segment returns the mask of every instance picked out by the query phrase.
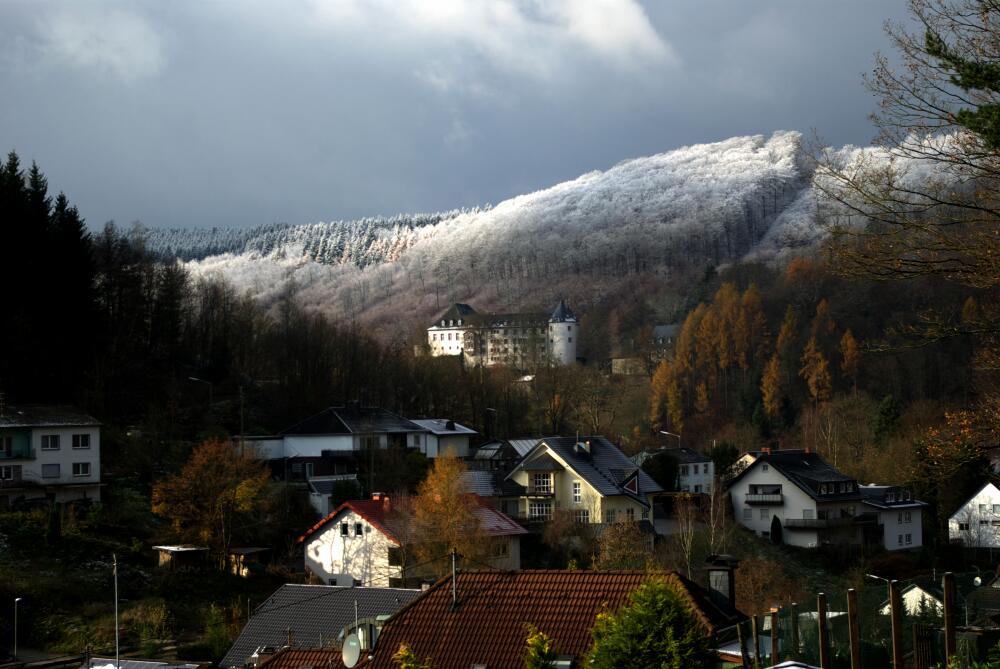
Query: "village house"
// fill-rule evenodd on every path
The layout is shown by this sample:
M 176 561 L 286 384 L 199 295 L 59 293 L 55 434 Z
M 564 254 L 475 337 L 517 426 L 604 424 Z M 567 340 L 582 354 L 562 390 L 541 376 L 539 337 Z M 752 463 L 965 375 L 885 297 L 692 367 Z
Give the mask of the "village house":
M 274 436 L 250 436 L 240 438 L 240 443 L 268 462 L 276 479 L 301 482 L 307 486 L 312 505 L 320 516 L 329 514 L 331 495 L 335 487 L 350 486 L 361 492 L 357 479 L 358 459 L 373 449 L 399 448 L 419 451 L 431 459 L 447 452 L 461 458 L 469 456 L 471 438 L 477 435 L 476 431 L 447 419 L 409 420 L 383 408 L 363 406 L 356 401 L 339 407 L 330 407 L 299 422 Z
M 731 496 L 735 519 L 746 528 L 777 543 L 810 548 L 826 545 L 854 545 L 878 543 L 890 550 L 918 548 L 922 544 L 921 515 L 923 503 L 914 501 L 909 491 L 873 485 L 864 494 L 856 480 L 843 474 L 808 449 L 773 451 L 765 448 L 738 474 L 726 484 Z
M 546 438 L 538 442 L 504 480 L 519 486 L 516 497 L 505 491 L 504 508 L 513 515 L 533 521 L 550 520 L 556 510 L 571 512 L 576 521 L 582 523 L 611 523 L 628 520 L 632 521 L 651 520 L 653 497 L 663 492 L 662 488 L 607 439 L 599 435 L 579 438 L 562 437 Z
M 918 548 L 922 546 L 923 511 L 927 504 L 915 499 L 911 490 L 905 487 L 870 484 L 858 487 L 863 499 L 862 512 L 875 514 L 876 524 L 879 529 L 878 538 L 885 549 L 891 551 Z
M 367 660 L 358 665 L 367 669 L 398 669 L 393 657 L 402 644 L 407 644 L 420 659 L 429 658 L 435 669 L 453 669 L 522 667 L 525 646 L 525 624 L 530 623 L 553 639 L 558 658 L 555 667 L 577 667 L 593 643 L 590 631 L 598 614 L 615 610 L 627 603 L 629 594 L 649 577 L 642 571 L 526 570 L 516 572 L 494 571 L 459 571 L 454 580 L 450 577 L 440 580 L 419 598 L 387 620 L 373 648 L 367 650 Z M 717 595 L 676 573 L 664 574 L 668 585 L 687 602 L 700 627 L 714 645 L 723 632 L 746 619 L 726 597 Z
M 359 620 L 368 620 L 388 616 L 412 601 L 420 594 L 419 590 L 393 588 L 356 588 L 315 585 L 285 584 L 254 610 L 250 618 L 218 666 L 224 669 L 243 669 L 247 667 L 259 667 L 285 648 L 294 651 L 328 648 L 341 643 L 344 629 L 353 628 L 356 614 Z M 314 666 L 325 669 L 329 666 L 325 662 Z M 311 665 L 300 662 L 293 669 Z M 336 650 L 336 659 L 339 666 L 340 651 Z
M 467 363 L 491 366 L 501 364 L 522 368 L 530 368 L 550 363 L 567 365 L 575 362 L 579 335 L 579 325 L 576 317 L 563 300 L 552 313 L 492 314 L 480 314 L 467 304 L 455 303 L 427 329 L 427 342 L 431 356 L 463 356 Z
M 971 548 L 1000 548 L 1000 490 L 993 483 L 987 483 L 952 514 L 948 520 L 949 541 L 957 542 Z
M 4 405 L 0 400 L 0 507 L 30 503 L 34 500 L 64 503 L 79 500 L 100 501 L 101 493 L 100 423 L 92 417 L 73 407 L 57 406 L 22 406 Z
M 413 541 L 408 522 L 395 513 L 390 498 L 377 492 L 368 500 L 353 500 L 344 503 L 298 538 L 297 543 L 303 544 L 306 571 L 329 585 L 354 585 L 388 587 L 401 585 L 411 576 L 406 569 L 403 548 Z M 476 504 L 475 512 L 481 528 L 494 544 L 492 566 L 501 569 L 520 569 L 520 537 L 528 532 L 506 515 L 488 506 L 477 496 L 471 495 Z

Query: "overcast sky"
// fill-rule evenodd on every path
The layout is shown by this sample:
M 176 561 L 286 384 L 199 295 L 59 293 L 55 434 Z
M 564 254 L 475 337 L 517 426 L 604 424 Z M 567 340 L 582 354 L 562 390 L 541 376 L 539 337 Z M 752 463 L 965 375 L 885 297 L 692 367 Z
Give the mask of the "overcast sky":
M 435 211 L 499 201 L 635 157 L 691 144 L 783 129 L 817 131 L 829 144 L 868 143 L 875 133 L 867 117 L 876 104 L 861 82 L 877 51 L 891 51 L 881 27 L 885 19 L 906 19 L 904 0 L 648 0 L 284 0 L 65 2 L 0 0 L 0 150 L 16 150 L 24 162 L 37 161 L 55 190 L 64 190 L 92 226 L 140 221 L 149 226 L 246 226 L 277 221 L 303 223 L 399 212 Z

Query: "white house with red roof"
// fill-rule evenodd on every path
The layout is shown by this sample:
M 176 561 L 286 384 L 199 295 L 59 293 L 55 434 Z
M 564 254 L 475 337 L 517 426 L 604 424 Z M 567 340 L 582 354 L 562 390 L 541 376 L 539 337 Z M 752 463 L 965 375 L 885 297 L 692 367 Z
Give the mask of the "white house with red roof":
M 305 569 L 326 584 L 344 586 L 399 587 L 404 581 L 404 547 L 411 542 L 408 522 L 396 513 L 388 495 L 377 493 L 369 500 L 353 500 L 345 502 L 298 538 L 297 542 L 303 544 Z M 480 497 L 473 495 L 478 504 L 476 514 L 485 533 L 496 542 L 491 565 L 499 569 L 520 570 L 520 537 L 528 532 L 508 516 L 486 505 Z

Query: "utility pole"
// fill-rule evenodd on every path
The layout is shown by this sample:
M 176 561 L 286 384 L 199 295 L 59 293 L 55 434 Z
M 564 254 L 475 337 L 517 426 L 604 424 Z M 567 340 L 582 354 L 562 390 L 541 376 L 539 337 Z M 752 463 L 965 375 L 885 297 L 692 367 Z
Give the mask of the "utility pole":
M 120 653 L 119 632 L 118 609 L 118 566 L 116 554 L 113 553 L 114 598 L 115 639 L 115 665 L 116 669 L 120 669 Z
M 17 661 L 18 653 L 18 603 L 23 600 L 20 596 L 14 599 L 14 632 L 13 655 L 13 659 Z

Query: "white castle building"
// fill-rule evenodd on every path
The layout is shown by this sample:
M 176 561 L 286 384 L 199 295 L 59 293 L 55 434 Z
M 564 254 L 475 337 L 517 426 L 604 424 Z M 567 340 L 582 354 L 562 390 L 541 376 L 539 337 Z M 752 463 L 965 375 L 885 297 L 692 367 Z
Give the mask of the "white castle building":
M 467 363 L 490 365 L 504 364 L 522 368 L 528 368 L 547 363 L 568 364 L 575 362 L 579 335 L 579 325 L 575 316 L 563 300 L 550 315 L 542 313 L 504 314 L 480 314 L 467 304 L 455 303 L 428 328 L 428 344 L 432 356 L 463 355 Z

